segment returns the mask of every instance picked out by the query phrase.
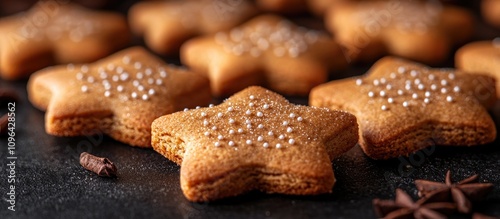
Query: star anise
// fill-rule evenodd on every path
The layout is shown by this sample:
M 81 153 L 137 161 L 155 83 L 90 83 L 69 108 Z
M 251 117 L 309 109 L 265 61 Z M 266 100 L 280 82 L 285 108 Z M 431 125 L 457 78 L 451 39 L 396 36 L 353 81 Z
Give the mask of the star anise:
M 451 180 L 451 174 L 448 170 L 444 183 L 425 180 L 416 180 L 415 183 L 420 195 L 418 196 L 430 199 L 434 201 L 453 201 L 457 206 L 458 211 L 461 213 L 471 213 L 472 209 L 472 202 L 482 201 L 492 189 L 494 184 L 488 183 L 471 183 L 478 179 L 478 175 L 474 175 L 463 180 L 457 183 L 453 184 Z
M 430 202 L 430 200 L 426 198 L 423 198 L 415 202 L 412 199 L 407 193 L 400 189 L 396 189 L 396 196 L 395 200 L 386 200 L 374 199 L 373 204 L 374 210 L 378 217 L 381 217 L 387 219 L 409 219 L 413 218 L 418 219 L 443 219 L 447 218 L 447 214 L 453 213 L 456 207 L 455 204 L 446 202 Z

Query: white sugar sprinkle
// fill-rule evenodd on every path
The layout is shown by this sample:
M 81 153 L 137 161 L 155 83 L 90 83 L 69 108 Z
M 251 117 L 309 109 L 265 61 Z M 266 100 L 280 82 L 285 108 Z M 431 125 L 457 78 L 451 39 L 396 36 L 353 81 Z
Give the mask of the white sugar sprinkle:
M 269 131 L 268 134 L 269 136 L 273 136 L 275 134 L 271 131 Z
M 404 101 L 406 102 L 403 102 L 403 106 L 406 107 L 408 107 L 409 106 L 408 102 Z
M 259 124 L 258 127 L 260 129 L 264 128 L 263 124 Z
M 279 142 L 277 145 L 276 143 L 276 148 L 280 149 L 282 146 Z
M 105 91 L 104 94 L 105 97 L 110 97 L 111 94 L 110 91 Z
M 251 122 L 248 118 L 245 122 L 245 124 L 251 124 Z
M 447 102 L 453 102 L 453 97 L 449 96 L 447 96 L 446 99 Z
M 423 84 L 419 84 L 418 87 L 419 90 L 421 90 L 425 89 L 425 86 Z
M 229 141 L 228 144 L 228 145 L 232 147 L 236 144 L 232 141 Z
M 217 115 L 218 119 L 219 118 L 223 117 L 223 115 L 220 111 Z
M 294 130 L 290 127 L 288 127 L 287 130 L 288 133 L 290 133 Z
M 418 75 L 418 71 L 414 70 L 411 70 L 410 74 L 412 77 L 416 77 Z
M 456 86 L 453 88 L 454 92 L 460 92 L 460 87 L 458 86 Z
M 217 130 L 217 128 L 218 127 L 214 126 L 213 125 L 212 130 Z
M 233 111 L 233 107 L 228 107 L 228 111 L 231 112 Z
M 138 96 L 139 95 L 135 92 L 132 92 L 131 95 L 132 98 L 136 99 Z
M 429 74 L 428 77 L 429 80 L 434 80 L 435 78 L 436 77 L 432 74 Z
M 282 125 L 285 126 L 289 124 L 289 122 L 287 121 L 283 121 Z
M 447 81 L 443 79 L 442 81 L 441 79 L 441 84 L 442 86 L 446 86 L 448 83 Z
M 386 105 L 382 105 L 381 108 L 384 112 L 385 111 L 388 109 Z
M 426 96 L 424 97 L 430 97 L 431 96 L 431 92 L 427 91 L 426 91 L 424 95 Z
M 124 73 L 120 75 L 120 79 L 123 81 L 126 81 L 127 80 L 129 76 L 128 73 Z
M 257 141 L 261 142 L 262 141 L 264 140 L 263 136 L 258 136 Z
M 202 117 L 206 117 L 207 116 L 206 112 L 202 112 L 201 115 Z
M 403 90 L 399 90 L 397 91 L 398 95 L 403 95 L 404 91 L 403 93 Z
M 234 124 L 235 122 L 235 120 L 233 119 L 229 119 L 229 123 L 231 124 Z
M 295 118 L 295 114 L 294 113 L 290 113 L 289 118 Z
M 447 89 L 446 88 L 442 88 L 441 91 L 441 93 L 446 94 L 447 93 Z
M 249 103 L 250 108 L 251 107 L 254 107 L 255 104 L 253 103 Z
M 150 90 L 149 88 L 148 94 L 150 95 L 154 95 L 155 94 L 155 90 L 151 88 Z
M 243 133 L 243 129 L 239 128 L 238 131 L 238 133 Z
M 373 85 L 378 86 L 380 84 L 379 80 L 375 79 L 373 82 Z
M 269 109 L 269 105 L 268 104 L 264 104 L 263 107 L 263 109 Z
M 302 117 L 298 117 L 297 120 L 298 121 L 300 122 L 304 120 L 303 119 Z
M 225 138 L 221 135 L 218 135 L 217 139 L 222 140 Z
M 204 126 L 208 126 L 209 124 L 210 123 L 206 120 L 204 120 L 203 123 Z
M 249 111 L 248 109 L 245 113 L 246 115 L 250 115 L 251 113 L 250 109 Z
M 374 97 L 374 92 L 370 91 L 369 93 L 368 91 L 368 96 L 370 97 Z
M 215 142 L 214 146 L 217 147 L 221 146 L 221 143 L 219 142 Z
M 424 101 L 424 103 L 428 104 L 430 101 L 428 98 L 425 98 Z
M 80 72 L 76 74 L 76 78 L 79 80 L 82 80 L 83 78 L 83 74 Z
M 149 98 L 150 97 L 146 94 L 143 94 L 142 97 L 143 100 L 148 100 Z
M 269 144 L 267 142 L 263 144 L 264 149 L 265 148 L 268 148 L 269 146 Z
M 209 133 L 208 131 L 204 133 L 205 136 L 209 136 L 210 135 L 210 131 Z
M 386 96 L 386 92 L 384 91 L 380 91 L 380 95 L 381 97 L 385 97 Z
M 413 99 L 417 99 L 418 98 L 418 94 L 417 93 L 413 93 L 412 96 Z
M 406 69 L 403 67 L 399 67 L 398 69 L 398 73 L 402 73 L 400 74 L 405 73 Z
M 250 140 L 246 140 L 246 144 L 248 145 L 251 145 L 252 143 L 252 141 Z
M 231 129 L 230 131 L 229 129 L 229 134 L 233 135 L 234 133 L 235 135 L 235 131 Z
M 357 86 L 362 85 L 362 79 L 357 79 L 356 81 L 356 85 L 359 85 Z
M 394 101 L 394 99 L 392 98 L 388 98 L 388 103 L 393 103 Z
M 437 85 L 433 84 L 431 86 L 431 90 L 436 90 L 437 89 Z
M 279 137 L 278 138 L 282 140 L 283 139 L 286 137 L 283 135 L 279 135 Z
M 295 141 L 294 139 L 289 139 L 288 143 L 292 145 L 296 142 Z
M 263 113 L 261 112 L 257 112 L 257 114 L 256 114 L 258 117 L 262 117 L 263 115 Z
M 122 85 L 118 85 L 117 87 L 117 91 L 120 92 L 121 92 L 125 89 L 124 88 Z
M 156 81 L 156 85 L 162 85 L 163 81 L 161 79 L 157 79 Z
M 94 83 L 95 80 L 94 77 L 90 76 L 87 78 L 87 81 L 90 83 Z
M 455 74 L 451 73 L 448 75 L 448 77 L 450 80 L 454 80 L 455 78 Z
M 134 64 L 134 68 L 137 69 L 141 69 L 142 65 L 140 62 L 135 62 Z
M 81 91 L 85 93 L 88 92 L 88 87 L 86 85 L 82 85 L 84 86 L 81 86 Z
M 387 86 L 386 84 L 386 89 L 389 90 L 390 90 L 392 89 L 392 85 L 388 84 Z
M 254 95 L 250 95 L 249 98 L 250 100 L 254 100 L 255 98 L 255 96 Z
M 138 79 L 142 79 L 143 78 L 143 74 L 140 72 L 136 74 L 136 78 Z
M 151 85 L 155 83 L 155 80 L 152 78 L 148 78 L 147 83 Z

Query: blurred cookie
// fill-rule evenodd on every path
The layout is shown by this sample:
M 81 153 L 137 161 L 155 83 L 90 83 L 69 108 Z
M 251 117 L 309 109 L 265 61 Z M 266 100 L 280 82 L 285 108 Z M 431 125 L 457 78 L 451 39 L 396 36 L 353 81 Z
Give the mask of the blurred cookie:
M 407 155 L 432 145 L 455 146 L 471 146 L 489 143 L 496 139 L 496 129 L 493 121 L 484 106 L 491 106 L 495 101 L 495 79 L 483 75 L 469 74 L 451 69 L 432 69 L 421 64 L 390 57 L 379 60 L 364 76 L 335 81 L 316 87 L 311 92 L 309 103 L 313 106 L 344 110 L 353 114 L 357 117 L 360 130 L 360 144 L 366 155 L 374 159 L 387 159 Z
M 280 95 L 259 87 L 250 87 L 234 95 L 220 105 L 166 115 L 155 120 L 152 125 L 152 145 L 155 150 L 181 166 L 181 188 L 189 201 L 209 201 L 234 196 L 254 190 L 270 193 L 279 193 L 297 195 L 311 195 L 331 192 L 335 181 L 331 161 L 354 146 L 358 139 L 358 129 L 355 117 L 349 113 L 321 108 L 293 105 Z
M 346 67 L 347 63 L 342 53 L 340 46 L 336 43 L 326 34 L 300 27 L 280 17 L 272 15 L 263 15 L 253 19 L 242 25 L 213 35 L 196 38 L 185 43 L 181 49 L 181 61 L 195 71 L 202 73 L 210 78 L 212 91 L 215 96 L 228 96 L 241 90 L 251 85 L 262 85 L 283 94 L 292 95 L 307 95 L 311 88 L 327 81 L 329 71 L 342 69 Z
M 173 55 L 177 53 L 182 43 L 195 36 L 214 33 L 220 31 L 227 30 L 244 22 L 257 13 L 255 6 L 251 3 L 245 0 L 236 1 L 228 0 L 206 0 L 204 1 L 198 1 L 142 2 L 138 3 L 131 8 L 129 14 L 129 20 L 134 33 L 143 36 L 148 47 L 157 53 Z
M 334 33 L 337 39 L 345 49 L 345 54 L 350 60 L 371 62 L 382 56 L 389 54 L 398 56 L 429 64 L 437 64 L 445 61 L 454 46 L 467 40 L 473 35 L 474 19 L 469 11 L 453 6 L 444 6 L 440 3 L 432 2 L 386 1 L 368 1 L 366 2 L 346 2 L 330 8 L 326 16 L 327 28 Z
M 140 47 L 125 50 L 92 64 L 56 66 L 42 70 L 32 75 L 28 84 L 28 92 L 29 98 L 33 105 L 42 110 L 46 110 L 45 125 L 47 134 L 59 136 L 79 136 L 98 131 L 102 132 L 121 142 L 140 147 L 150 147 L 151 133 L 151 123 L 158 117 L 189 107 L 202 106 L 208 104 L 211 100 L 208 80 L 204 77 L 179 68 L 167 65 Z
M 60 3 L 56 1 L 41 1 L 27 12 L 0 19 L 0 74 L 4 79 L 13 80 L 25 78 L 35 71 L 48 66 L 59 63 L 81 63 L 93 61 L 102 58 L 127 45 L 130 40 L 130 36 L 125 18 L 115 13 L 96 12 L 68 3 Z
M 490 23 L 490 24 L 499 28 L 500 28 L 500 1 L 496 0 L 482 0 L 481 6 L 482 14 L 485 20 Z
M 458 50 L 455 56 L 455 63 L 457 68 L 467 72 L 472 73 L 485 74 L 490 76 L 496 78 L 496 87 L 500 88 L 500 38 L 496 38 L 495 40 L 491 41 L 482 41 L 470 43 L 464 46 Z M 497 90 L 497 97 L 500 97 L 500 89 Z

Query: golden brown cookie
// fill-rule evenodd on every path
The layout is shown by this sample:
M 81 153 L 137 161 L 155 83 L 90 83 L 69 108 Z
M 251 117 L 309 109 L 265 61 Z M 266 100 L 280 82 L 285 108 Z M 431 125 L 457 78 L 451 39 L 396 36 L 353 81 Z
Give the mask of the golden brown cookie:
M 247 0 L 205 0 L 203 1 L 174 1 L 142 2 L 138 3 L 131 8 L 129 14 L 129 19 L 133 32 L 139 35 L 144 36 L 146 44 L 154 51 L 158 53 L 172 55 L 177 53 L 182 43 L 191 38 L 200 35 L 215 33 L 219 31 L 227 30 L 242 23 L 257 13 L 255 6 Z
M 457 68 L 470 73 L 486 74 L 496 79 L 496 87 L 500 88 L 500 38 L 496 38 L 495 40 L 491 41 L 482 41 L 470 43 L 464 46 L 458 50 L 455 56 L 455 63 Z M 497 97 L 500 97 L 500 89 L 497 90 Z
M 158 118 L 152 123 L 152 145 L 155 150 L 181 166 L 181 187 L 186 197 L 191 201 L 209 201 L 234 196 L 253 190 L 258 190 L 269 193 L 278 193 L 298 195 L 310 195 L 331 192 L 335 181 L 331 161 L 354 146 L 358 139 L 358 127 L 354 116 L 345 112 L 290 104 L 286 99 L 275 93 L 260 87 L 250 87 L 231 97 L 220 105 L 177 113 Z
M 474 27 L 473 17 L 467 10 L 452 6 L 444 6 L 440 4 L 425 2 L 397 1 L 385 1 L 345 2 L 330 8 L 326 16 L 327 28 L 334 33 L 339 42 L 345 47 L 344 52 L 349 60 L 371 62 L 384 55 L 389 54 L 398 56 L 429 64 L 435 64 L 443 62 L 456 44 L 462 43 L 472 36 Z
M 202 106 L 208 104 L 211 100 L 208 80 L 204 77 L 164 63 L 140 47 L 135 47 L 123 51 L 91 64 L 76 65 L 72 64 L 48 68 L 35 73 L 31 77 L 28 84 L 28 92 L 29 98 L 33 105 L 42 110 L 46 110 L 45 125 L 48 134 L 59 136 L 77 136 L 84 135 L 93 131 L 100 131 L 119 141 L 135 146 L 144 147 L 150 147 L 150 140 L 151 124 L 156 118 L 182 109 L 186 107 Z
M 481 6 L 482 14 L 485 20 L 490 23 L 490 24 L 499 28 L 500 28 L 500 1 L 496 0 L 482 0 Z
M 346 67 L 347 63 L 338 44 L 325 34 L 298 26 L 280 17 L 272 15 L 261 15 L 238 27 L 212 35 L 193 39 L 185 43 L 181 50 L 181 61 L 195 71 L 207 75 L 210 79 L 213 94 L 217 96 L 228 96 L 241 90 L 251 85 L 262 85 L 281 93 L 289 95 L 307 95 L 311 88 L 322 83 L 326 82 L 330 70 L 338 70 Z
M 357 116 L 360 129 L 360 144 L 364 152 L 373 159 L 386 159 L 404 156 L 432 145 L 455 146 L 471 146 L 485 144 L 495 140 L 496 134 L 495 125 L 484 106 L 491 106 L 495 101 L 495 79 L 483 75 L 469 74 L 451 69 L 432 69 L 426 66 L 412 62 L 392 57 L 386 57 L 377 62 L 366 75 L 332 82 L 316 87 L 311 91 L 310 104 L 314 106 L 345 110 Z
M 60 1 L 41 1 L 27 12 L 0 19 L 0 56 L 0 75 L 5 79 L 12 80 L 25 78 L 35 71 L 50 65 L 61 63 L 83 63 L 93 61 L 102 58 L 123 47 L 129 42 L 130 36 L 125 19 L 120 14 L 91 11 L 69 3 L 60 3 Z

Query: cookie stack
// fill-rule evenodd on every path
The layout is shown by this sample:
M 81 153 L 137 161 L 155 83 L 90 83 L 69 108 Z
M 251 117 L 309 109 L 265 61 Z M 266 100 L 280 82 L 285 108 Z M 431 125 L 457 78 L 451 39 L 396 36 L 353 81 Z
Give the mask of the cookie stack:
M 34 106 L 45 112 L 46 133 L 56 136 L 80 136 L 97 129 L 116 140 L 132 146 L 151 148 L 181 166 L 181 187 L 187 199 L 194 201 L 210 201 L 242 194 L 252 190 L 297 195 L 311 195 L 331 192 L 336 181 L 331 162 L 358 144 L 367 156 L 376 160 L 385 160 L 409 155 L 430 146 L 473 146 L 491 143 L 496 139 L 496 126 L 488 111 L 496 103 L 499 72 L 500 43 L 497 38 L 467 44 L 475 35 L 475 20 L 470 10 L 454 5 L 431 1 L 296 0 L 248 1 L 215 0 L 191 1 L 152 1 L 135 3 L 127 12 L 128 20 L 120 13 L 95 11 L 66 1 L 39 1 L 28 11 L 0 19 L 0 76 L 5 80 L 22 80 L 30 77 L 27 86 L 29 99 Z M 483 0 L 484 17 L 492 26 L 500 24 L 497 1 Z M 366 74 L 346 78 L 344 73 L 355 66 L 372 65 Z M 292 104 L 283 96 L 297 96 L 310 106 Z M 455 57 L 456 70 L 447 66 L 456 48 L 461 46 Z M 178 59 L 183 66 L 168 64 L 165 60 Z M 434 68 L 429 65 L 449 68 Z

